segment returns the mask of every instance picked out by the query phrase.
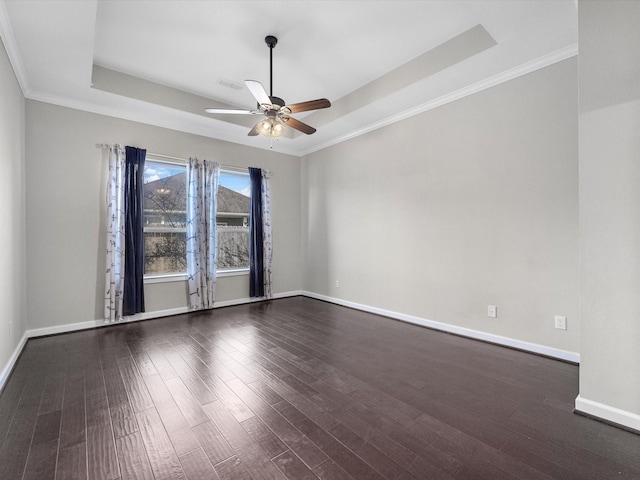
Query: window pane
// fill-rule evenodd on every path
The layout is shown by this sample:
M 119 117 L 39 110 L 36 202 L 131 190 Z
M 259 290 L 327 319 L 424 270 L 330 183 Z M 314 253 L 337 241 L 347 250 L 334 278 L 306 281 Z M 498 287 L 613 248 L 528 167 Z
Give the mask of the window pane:
M 144 218 L 145 226 L 156 227 L 183 228 L 186 226 L 186 171 L 184 167 L 147 161 L 144 170 Z
M 250 179 L 248 174 L 224 171 L 220 175 L 218 195 L 217 215 L 216 219 L 218 231 L 218 270 L 245 268 L 249 268 L 249 229 Z
M 186 232 L 145 232 L 145 274 L 151 275 L 156 274 L 183 273 L 187 271 L 186 258 Z
M 242 268 L 249 268 L 249 227 L 218 226 L 218 270 Z
M 144 216 L 145 238 L 145 274 L 149 275 L 158 274 L 183 273 L 187 272 L 186 259 L 186 167 L 177 165 L 147 160 L 145 164 L 144 175 Z

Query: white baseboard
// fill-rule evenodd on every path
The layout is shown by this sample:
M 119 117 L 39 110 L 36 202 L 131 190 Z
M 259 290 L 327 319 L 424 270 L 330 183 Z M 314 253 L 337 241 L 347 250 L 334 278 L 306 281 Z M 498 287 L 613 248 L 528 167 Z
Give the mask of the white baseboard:
M 9 360 L 0 373 L 0 392 L 2 391 L 13 369 L 18 358 L 22 352 L 28 339 L 51 335 L 78 331 L 100 327 L 163 317 L 189 313 L 188 307 L 177 308 L 151 312 L 146 312 L 128 317 L 122 322 L 107 323 L 103 320 L 93 320 L 27 330 L 24 334 Z M 218 302 L 215 303 L 214 308 L 219 308 L 250 303 L 265 301 L 265 298 L 242 298 Z M 274 294 L 272 298 L 274 299 L 290 297 L 302 295 L 302 291 L 292 291 Z
M 489 342 L 555 358 L 576 363 L 580 363 L 580 354 L 487 333 L 405 314 L 322 295 L 307 291 L 291 291 L 274 294 L 273 299 L 292 297 L 301 295 L 356 309 L 410 323 L 471 338 Z M 124 322 L 109 324 L 100 319 L 61 325 L 27 330 L 9 361 L 0 374 L 0 390 L 2 389 L 26 343 L 27 339 L 100 327 L 120 324 Z M 147 312 L 129 317 L 123 322 L 138 321 L 188 313 L 188 306 L 159 311 Z M 264 301 L 264 298 L 246 298 L 228 300 L 215 303 L 214 308 L 218 308 Z
M 554 358 L 579 364 L 581 354 L 523 341 L 440 322 L 370 306 L 341 299 L 318 294 L 311 292 L 303 291 L 302 295 L 340 305 L 388 317 L 398 320 L 458 335 L 470 338 L 484 341 Z
M 267 299 L 261 297 L 253 298 L 247 297 L 247 298 L 224 301 L 214 303 L 214 308 L 220 308 L 224 307 L 257 302 L 265 301 Z M 273 294 L 272 299 L 276 299 L 285 298 L 303 295 L 303 291 L 290 291 L 286 292 Z
M 600 419 L 606 422 L 611 423 L 624 428 L 628 428 L 640 433 L 640 415 L 601 403 L 590 400 L 578 395 L 575 401 L 575 408 L 576 412 Z
M 26 344 L 28 337 L 26 332 L 25 332 L 19 342 L 4 368 L 0 374 L 0 391 L 1 393 L 16 363 Z
M 116 325 L 125 323 L 164 317 L 189 313 L 189 308 L 185 306 L 176 308 L 157 311 L 141 313 L 126 317 L 123 321 L 119 322 L 108 323 L 103 320 L 93 320 L 28 330 L 25 334 L 27 338 L 34 338 L 43 336 L 70 332 L 112 325 Z M 248 298 L 233 299 L 214 303 L 214 308 L 219 308 L 236 305 L 265 301 L 265 298 Z M 292 291 L 279 293 L 273 295 L 273 299 L 283 298 L 302 295 L 302 291 Z

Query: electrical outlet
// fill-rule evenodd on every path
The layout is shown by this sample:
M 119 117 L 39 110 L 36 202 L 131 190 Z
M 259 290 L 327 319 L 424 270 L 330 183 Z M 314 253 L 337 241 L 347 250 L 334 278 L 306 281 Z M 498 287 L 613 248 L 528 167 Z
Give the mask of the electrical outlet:
M 335 283 L 335 288 L 339 288 L 340 287 L 340 283 L 339 280 L 336 280 Z
M 487 313 L 488 317 L 495 318 L 497 318 L 497 306 L 491 305 L 489 305 L 487 311 Z
M 566 317 L 562 316 L 555 316 L 555 328 L 557 329 L 566 330 L 567 328 L 567 321 Z

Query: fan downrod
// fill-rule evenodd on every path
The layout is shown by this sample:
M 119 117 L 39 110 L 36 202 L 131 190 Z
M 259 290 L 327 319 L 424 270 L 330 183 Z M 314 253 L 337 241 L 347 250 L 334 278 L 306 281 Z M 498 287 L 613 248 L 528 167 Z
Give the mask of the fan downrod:
M 273 96 L 273 50 L 276 45 L 278 41 L 276 37 L 272 35 L 265 36 L 265 42 L 270 50 L 270 91 L 269 96 L 271 100 L 272 104 L 276 104 L 280 106 L 284 106 L 285 102 L 281 98 Z

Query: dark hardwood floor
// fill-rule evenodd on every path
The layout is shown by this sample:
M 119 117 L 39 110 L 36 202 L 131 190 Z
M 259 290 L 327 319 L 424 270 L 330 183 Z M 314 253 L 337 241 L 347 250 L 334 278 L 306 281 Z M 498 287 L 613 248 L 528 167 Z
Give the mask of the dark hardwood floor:
M 0 398 L 0 479 L 218 479 L 222 480 L 259 479 L 395 479 L 640 479 L 640 436 L 571 413 L 578 390 L 578 366 L 430 330 L 303 297 L 298 297 L 30 340 Z

